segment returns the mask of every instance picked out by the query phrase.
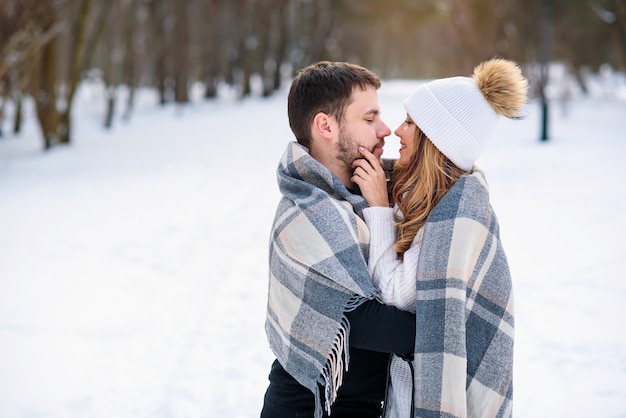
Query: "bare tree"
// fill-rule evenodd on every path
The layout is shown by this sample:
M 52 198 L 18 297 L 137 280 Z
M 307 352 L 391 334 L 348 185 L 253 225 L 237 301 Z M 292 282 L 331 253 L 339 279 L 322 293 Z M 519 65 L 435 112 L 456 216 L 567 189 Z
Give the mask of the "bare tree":
M 34 72 L 32 77 L 32 81 L 29 85 L 31 93 L 35 100 L 37 114 L 44 141 L 44 148 L 47 149 L 56 144 L 62 142 L 61 137 L 67 133 L 59 130 L 59 114 L 56 106 L 57 102 L 58 62 L 57 60 L 58 42 L 54 41 L 50 41 L 44 45 L 35 60 L 36 64 L 33 68 Z M 39 24 L 44 32 L 51 31 L 54 26 L 57 22 L 57 17 L 58 11 L 53 7 L 49 7 L 45 14 L 39 15 Z
M 150 48 L 153 52 L 153 72 L 152 76 L 154 85 L 157 89 L 159 93 L 159 100 L 162 105 L 169 101 L 169 85 L 168 81 L 170 74 L 168 63 L 169 49 L 169 34 L 171 27 L 171 19 L 169 19 L 170 13 L 168 1 L 160 0 L 149 0 L 149 11 L 151 24 L 150 29 Z
M 101 74 L 105 87 L 105 93 L 106 109 L 104 119 L 104 127 L 108 129 L 112 127 L 117 97 L 117 92 L 121 79 L 121 65 L 125 54 L 122 37 L 123 34 L 119 23 L 124 21 L 124 3 L 120 0 L 111 0 L 113 4 L 111 12 L 113 18 L 108 20 L 103 33 L 105 35 L 100 43 L 103 59 L 98 63 L 101 70 Z M 96 60 L 94 56 L 94 64 L 96 64 Z
M 220 26 L 220 0 L 203 0 L 200 5 L 200 14 L 204 19 L 205 24 L 200 26 L 199 33 L 202 39 L 202 50 L 200 56 L 201 80 L 205 83 L 204 97 L 208 99 L 217 97 L 221 65 L 220 42 L 221 27 Z
M 189 35 L 189 18 L 188 14 L 189 8 L 189 0 L 173 0 L 174 17 L 173 40 L 175 48 L 173 48 L 174 70 L 173 76 L 175 93 L 174 97 L 176 103 L 189 103 L 189 98 L 188 87 L 190 74 L 189 51 L 190 36 Z
M 128 92 L 126 107 L 123 114 L 123 119 L 129 119 L 134 106 L 135 95 L 138 79 L 138 70 L 137 66 L 140 56 L 141 50 L 140 46 L 145 43 L 145 37 L 140 30 L 134 30 L 138 26 L 141 28 L 142 21 L 138 21 L 138 0 L 128 0 L 124 3 L 125 9 L 122 18 L 124 23 L 123 32 L 124 54 L 122 66 L 122 82 L 126 84 Z
M 70 66 L 67 81 L 67 89 L 59 115 L 58 128 L 58 143 L 71 143 L 71 114 L 74 98 L 84 70 L 89 62 L 109 14 L 113 2 L 110 0 L 99 3 L 99 7 L 95 6 L 92 0 L 71 0 L 68 4 L 73 8 L 77 8 L 78 13 L 71 22 L 69 57 Z
M 4 45 L 0 49 L 0 97 L 4 97 L 3 103 L 9 95 L 14 97 L 16 109 L 13 128 L 13 133 L 17 133 L 21 130 L 22 114 L 22 97 L 23 91 L 32 87 L 32 83 L 40 83 L 39 77 L 34 70 L 34 61 L 49 44 L 53 42 L 61 30 L 61 26 L 54 18 L 54 9 L 46 2 L 40 2 L 23 0 L 19 2 L 6 2 L 0 3 L 0 45 Z M 52 120 L 52 118 L 45 117 L 44 121 Z M 41 100 L 47 95 L 40 95 Z
M 259 36 L 259 49 L 257 57 L 259 61 L 258 65 L 262 78 L 262 95 L 266 97 L 281 86 L 280 69 L 282 63 L 286 60 L 287 34 L 288 23 L 286 20 L 286 16 L 288 0 L 261 0 L 259 4 L 259 12 L 257 16 L 258 26 L 261 28 Z

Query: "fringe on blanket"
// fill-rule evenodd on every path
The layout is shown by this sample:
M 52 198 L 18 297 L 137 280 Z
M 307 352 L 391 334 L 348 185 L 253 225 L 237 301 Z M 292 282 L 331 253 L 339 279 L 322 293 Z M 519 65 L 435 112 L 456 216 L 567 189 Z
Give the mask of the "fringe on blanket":
M 337 392 L 343 381 L 344 372 L 348 371 L 349 360 L 348 339 L 350 325 L 345 315 L 341 321 L 341 327 L 333 343 L 333 347 L 326 365 L 322 371 L 322 376 L 325 394 L 325 399 L 324 403 L 326 411 L 329 416 L 331 413 L 331 406 L 337 398 Z M 316 409 L 315 416 L 321 416 L 321 410 L 318 412 L 319 403 L 316 398 Z

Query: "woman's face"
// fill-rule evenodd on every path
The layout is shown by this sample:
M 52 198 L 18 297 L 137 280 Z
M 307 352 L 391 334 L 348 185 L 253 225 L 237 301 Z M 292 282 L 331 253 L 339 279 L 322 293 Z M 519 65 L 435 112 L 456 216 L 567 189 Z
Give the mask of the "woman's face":
M 399 137 L 401 146 L 399 151 L 400 155 L 398 161 L 399 164 L 404 166 L 408 165 L 416 147 L 416 125 L 408 114 L 405 120 L 395 131 L 395 135 Z

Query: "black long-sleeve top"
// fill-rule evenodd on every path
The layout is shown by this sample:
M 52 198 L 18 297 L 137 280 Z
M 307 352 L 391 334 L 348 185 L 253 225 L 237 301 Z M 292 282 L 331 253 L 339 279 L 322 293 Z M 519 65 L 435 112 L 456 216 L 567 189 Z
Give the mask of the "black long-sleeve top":
M 415 332 L 415 315 L 372 300 L 345 314 L 350 323 L 349 352 L 350 356 L 349 369 L 344 375 L 343 383 L 338 391 L 337 398 L 331 407 L 331 417 L 351 417 L 372 418 L 381 416 L 381 405 L 385 395 L 390 353 L 410 353 L 414 352 Z M 261 418 L 314 417 L 314 394 L 288 374 L 278 362 L 274 360 L 269 376 L 270 383 L 266 392 Z

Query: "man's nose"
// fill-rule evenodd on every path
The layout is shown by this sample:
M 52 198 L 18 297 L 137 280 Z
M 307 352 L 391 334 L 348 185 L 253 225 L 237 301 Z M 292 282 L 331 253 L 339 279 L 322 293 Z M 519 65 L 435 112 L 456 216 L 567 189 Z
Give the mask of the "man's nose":
M 390 135 L 391 133 L 391 131 L 389 127 L 383 122 L 380 134 L 381 132 L 381 137 L 385 137 Z

